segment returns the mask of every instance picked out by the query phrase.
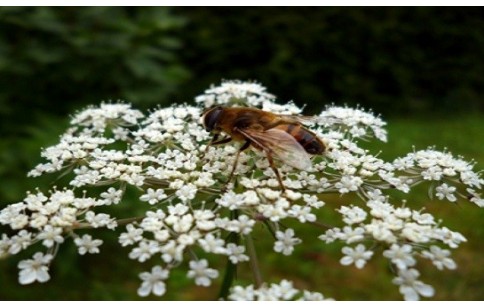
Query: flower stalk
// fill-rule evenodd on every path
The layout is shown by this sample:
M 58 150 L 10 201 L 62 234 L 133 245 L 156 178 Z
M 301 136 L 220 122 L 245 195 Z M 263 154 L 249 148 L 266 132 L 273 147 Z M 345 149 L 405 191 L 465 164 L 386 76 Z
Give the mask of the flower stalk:
M 257 257 L 257 255 L 253 239 L 250 235 L 245 235 L 244 238 L 250 260 L 250 267 L 253 275 L 254 281 L 254 285 L 256 288 L 260 288 L 262 286 L 263 282 L 262 273 L 261 273 Z

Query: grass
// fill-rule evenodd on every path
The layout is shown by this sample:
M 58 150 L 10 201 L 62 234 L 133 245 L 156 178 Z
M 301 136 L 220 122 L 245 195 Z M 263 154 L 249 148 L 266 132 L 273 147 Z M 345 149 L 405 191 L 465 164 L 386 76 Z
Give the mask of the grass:
M 100 235 L 106 242 L 100 255 L 79 257 L 72 243 L 64 244 L 51 269 L 52 280 L 45 284 L 20 286 L 17 281 L 17 264 L 19 260 L 30 257 L 32 252 L 0 261 L 0 300 L 139 300 L 135 292 L 139 285 L 138 273 L 150 268 L 159 260 L 151 260 L 144 264 L 140 264 L 127 258 L 129 249 L 119 247 L 114 237 L 107 232 Z M 361 270 L 351 267 L 344 267 L 339 264 L 341 244 L 326 245 L 316 238 L 324 231 L 315 230 L 314 226 L 305 225 L 298 227 L 297 233 L 304 241 L 290 258 L 271 252 L 273 241 L 269 234 L 261 229 L 258 236 L 254 238 L 264 278 L 269 282 L 275 282 L 281 279 L 292 279 L 298 287 L 321 292 L 327 296 L 342 300 L 401 300 L 397 287 L 391 284 L 392 274 L 385 260 L 378 257 Z M 417 209 L 422 207 L 444 221 L 444 225 L 463 234 L 469 240 L 452 254 L 459 265 L 456 271 L 440 271 L 420 260 L 422 280 L 434 286 L 436 290 L 435 300 L 484 300 L 484 253 L 480 245 L 484 240 L 484 210 L 464 202 L 457 205 L 436 201 L 430 201 L 423 186 L 417 193 L 406 197 L 409 205 Z M 375 153 L 382 151 L 380 157 L 390 160 L 408 153 L 412 148 L 423 149 L 432 144 L 439 150 L 446 148 L 453 153 L 462 155 L 467 159 L 475 158 L 477 170 L 484 170 L 484 117 L 475 115 L 465 117 L 442 119 L 395 119 L 388 121 L 389 143 L 361 144 Z M 216 299 L 221 278 L 209 289 L 196 287 L 186 278 L 183 270 L 174 270 L 167 285 L 169 291 L 163 300 L 175 300 Z M 329 221 L 337 217 L 331 209 L 340 204 L 358 203 L 357 198 L 332 196 L 325 200 L 327 205 L 322 209 L 322 218 Z M 238 268 L 238 280 L 244 283 L 252 283 L 248 263 Z M 211 263 L 222 269 L 226 262 L 220 258 Z

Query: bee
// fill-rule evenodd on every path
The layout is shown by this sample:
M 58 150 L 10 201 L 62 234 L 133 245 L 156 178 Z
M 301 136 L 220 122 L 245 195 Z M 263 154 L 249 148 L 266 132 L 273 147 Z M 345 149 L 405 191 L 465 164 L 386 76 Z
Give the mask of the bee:
M 224 107 L 218 106 L 207 110 L 202 114 L 201 121 L 206 130 L 214 134 L 213 138 L 207 147 L 206 152 L 210 146 L 224 144 L 233 141 L 243 142 L 236 155 L 227 183 L 231 181 L 237 165 L 240 153 L 251 146 L 256 149 L 264 152 L 272 169 L 276 175 L 282 191 L 286 191 L 280 175 L 273 162 L 275 158 L 290 166 L 302 170 L 308 170 L 312 167 L 310 156 L 324 154 L 326 147 L 325 143 L 301 123 L 302 117 L 276 114 L 258 109 L 245 107 Z M 225 138 L 219 139 L 222 132 L 226 134 Z

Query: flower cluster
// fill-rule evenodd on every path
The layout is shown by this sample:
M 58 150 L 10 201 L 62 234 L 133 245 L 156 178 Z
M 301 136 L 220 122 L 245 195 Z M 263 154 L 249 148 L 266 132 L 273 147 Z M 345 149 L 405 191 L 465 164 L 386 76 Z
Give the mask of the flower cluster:
M 363 110 L 345 107 L 330 106 L 326 110 L 322 111 L 318 118 L 317 124 L 336 130 L 337 129 L 353 137 L 360 138 L 369 138 L 374 137 L 382 141 L 387 141 L 387 133 L 383 127 L 387 124 L 384 121 L 370 113 L 366 112 Z
M 257 83 L 234 81 L 224 81 L 218 86 L 213 86 L 209 89 L 205 91 L 205 93 L 196 97 L 194 102 L 201 103 L 206 109 L 215 105 L 246 105 L 256 107 L 268 102 L 275 102 L 275 96 L 267 92 L 265 87 Z
M 238 286 L 233 287 L 228 298 L 231 300 L 242 301 L 267 301 L 288 300 L 311 301 L 334 300 L 330 298 L 325 298 L 321 293 L 304 290 L 299 290 L 294 287 L 293 282 L 287 280 L 283 280 L 278 284 L 273 283 L 269 286 L 263 285 L 256 289 L 252 284 L 246 287 Z
M 143 264 L 151 259 L 160 260 L 158 265 L 140 275 L 142 282 L 138 290 L 139 296 L 162 295 L 168 291 L 166 283 L 172 271 L 186 266 L 186 276 L 199 286 L 207 287 L 222 275 L 221 269 L 209 263 L 210 257 L 226 258 L 231 267 L 250 261 L 254 277 L 260 277 L 252 238 L 258 230 L 266 229 L 273 240 L 270 250 L 288 257 L 306 240 L 297 235 L 297 224 L 309 224 L 327 229 L 323 235 L 316 234 L 324 243 L 344 242 L 340 264 L 361 267 L 379 255 L 390 263 L 396 274 L 393 283 L 397 285 L 405 299 L 417 299 L 434 295 L 433 287 L 419 281 L 418 259 L 429 259 L 438 270 L 453 269 L 457 266 L 447 248 L 454 249 L 466 240 L 463 235 L 444 226 L 430 214 L 408 207 L 406 203 L 396 207 L 388 193 L 393 188 L 407 193 L 417 184 L 429 181 L 431 194 L 441 200 L 457 202 L 458 198 L 467 199 L 481 207 L 484 203 L 480 195 L 484 182 L 473 169 L 473 164 L 434 149 L 414 152 L 388 163 L 358 145 L 359 139 L 376 138 L 386 142 L 385 122 L 363 109 L 329 106 L 318 116 L 309 118 L 300 116 L 301 109 L 292 103 L 281 105 L 260 84 L 226 80 L 221 86 L 213 87 L 194 99 L 201 106 L 178 105 L 154 110 L 147 116 L 123 102 L 90 107 L 74 116 L 69 129 L 61 136 L 58 144 L 44 149 L 40 155 L 46 160 L 29 172 L 29 176 L 37 177 L 47 173 L 59 173 L 68 178 L 69 186 L 61 189 L 54 187 L 49 193 L 29 192 L 23 201 L 9 205 L 0 211 L 0 224 L 7 226 L 13 231 L 0 236 L 0 257 L 14 255 L 30 247 L 37 250 L 32 259 L 19 261 L 19 283 L 24 284 L 49 281 L 49 265 L 54 262 L 60 245 L 71 239 L 81 255 L 100 253 L 103 241 L 83 232 L 87 229 L 105 228 L 119 232 L 119 244 L 128 249 L 127 257 Z M 227 184 L 240 146 L 233 142 L 213 147 L 207 145 L 211 137 L 199 121 L 204 109 L 215 105 L 243 106 L 261 109 L 280 114 L 297 115 L 328 147 L 327 154 L 313 157 L 310 170 L 301 171 L 276 160 L 275 164 L 286 189 L 283 190 L 265 154 L 253 148 L 240 153 L 231 182 Z M 322 294 L 296 289 L 291 282 L 284 280 L 269 287 L 257 278 L 254 286 L 227 288 L 225 298 L 236 300 L 295 300 L 324 300 Z M 361 205 L 346 205 L 336 209 L 342 215 L 341 226 L 325 220 L 325 197 L 331 193 L 339 195 L 352 194 L 360 198 Z M 138 194 L 134 217 L 124 215 L 119 205 L 133 186 Z
M 440 227 L 431 214 L 402 207 L 397 208 L 388 202 L 388 198 L 383 196 L 381 191 L 377 190 L 368 194 L 369 198 L 366 203 L 366 208 L 355 206 L 343 206 L 337 211 L 343 215 L 343 220 L 347 225 L 342 229 L 337 227 L 328 229 L 325 234 L 320 236 L 320 239 L 328 243 L 338 240 L 348 244 L 341 251 L 346 255 L 339 261 L 343 265 L 349 265 L 354 263 L 357 268 L 362 268 L 375 252 L 367 249 L 363 243 L 378 243 L 385 250 L 379 250 L 385 258 L 389 259 L 394 268 L 397 275 L 393 282 L 399 285 L 405 284 L 404 288 L 400 286 L 400 291 L 406 299 L 419 300 L 418 294 L 425 296 L 432 296 L 434 292 L 432 287 L 425 285 L 425 291 L 420 290 L 423 283 L 409 277 L 418 278 L 419 272 L 414 268 L 417 264 L 417 257 L 430 259 L 439 270 L 456 268 L 456 264 L 450 257 L 450 250 L 442 249 L 436 244 L 454 249 L 467 240 L 462 234 L 450 230 L 446 227 Z
M 431 183 L 429 190 L 429 195 L 433 195 L 440 200 L 446 199 L 451 202 L 456 202 L 458 197 L 466 199 L 480 207 L 484 207 L 484 199 L 480 197 L 478 190 L 481 190 L 484 185 L 484 179 L 480 178 L 479 173 L 473 171 L 474 164 L 466 161 L 462 157 L 455 158 L 448 152 L 443 152 L 437 151 L 433 148 L 410 153 L 404 157 L 396 159 L 393 163 L 395 169 L 403 173 L 408 180 L 414 183 L 418 183 L 426 181 Z M 435 193 L 432 192 L 435 188 Z

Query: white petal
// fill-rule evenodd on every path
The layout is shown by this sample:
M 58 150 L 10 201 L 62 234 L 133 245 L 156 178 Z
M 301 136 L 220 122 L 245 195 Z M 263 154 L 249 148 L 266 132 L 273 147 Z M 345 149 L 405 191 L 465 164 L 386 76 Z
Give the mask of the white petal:
M 198 277 L 197 279 L 196 277 L 195 283 L 196 285 L 203 286 L 207 287 L 210 286 L 211 282 L 207 277 Z
M 447 258 L 448 259 L 444 259 L 443 263 L 445 267 L 446 267 L 451 270 L 453 270 L 457 268 L 457 266 L 454 260 Z
M 37 280 L 40 282 L 45 282 L 49 280 L 50 278 L 50 276 L 47 270 L 49 269 L 45 266 L 44 265 L 41 269 L 37 270 Z
M 359 269 L 363 268 L 366 263 L 366 261 L 362 259 L 358 259 L 355 263 L 355 266 Z
M 408 286 L 401 286 L 400 288 L 400 292 L 403 296 L 404 294 L 404 299 L 407 301 L 417 301 L 419 300 L 419 296 L 417 292 L 412 288 Z
M 353 263 L 353 258 L 349 256 L 344 256 L 346 257 L 341 258 L 340 263 L 343 265 L 351 265 L 349 264 Z
M 425 297 L 431 297 L 433 296 L 435 292 L 433 287 L 429 285 L 423 283 L 416 286 L 415 287 L 420 295 L 424 296 Z
M 350 247 L 345 246 L 345 247 L 342 248 L 342 251 L 343 253 L 349 255 L 347 254 L 351 254 L 353 253 L 353 249 Z
M 151 284 L 147 282 L 143 282 L 141 286 L 137 291 L 138 295 L 143 297 L 148 296 L 151 292 L 151 288 L 152 290 Z
M 26 269 L 31 268 L 32 264 L 32 261 L 30 260 L 23 260 L 19 262 L 18 267 L 20 269 Z
M 26 268 L 19 273 L 19 283 L 23 285 L 28 284 L 29 284 L 35 281 L 37 276 L 35 271 L 34 270 L 30 268 Z
M 165 283 L 161 281 L 158 281 L 157 283 L 156 281 L 153 287 L 153 293 L 158 296 L 162 296 L 166 291 Z

